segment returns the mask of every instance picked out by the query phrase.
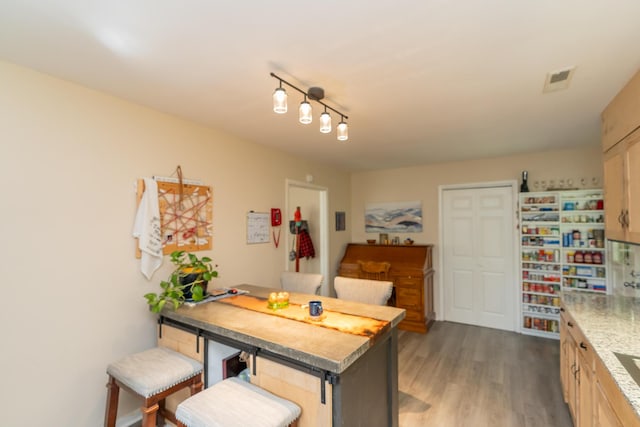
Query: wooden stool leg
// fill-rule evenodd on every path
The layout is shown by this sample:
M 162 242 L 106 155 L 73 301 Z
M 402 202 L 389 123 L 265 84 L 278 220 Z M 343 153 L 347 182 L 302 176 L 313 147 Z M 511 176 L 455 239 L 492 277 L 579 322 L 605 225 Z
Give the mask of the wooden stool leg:
M 106 386 L 108 390 L 106 404 L 104 426 L 107 427 L 115 427 L 117 415 L 119 392 L 119 387 L 116 381 L 113 377 L 109 376 L 109 380 Z
M 142 407 L 141 409 L 143 416 L 142 423 L 142 427 L 156 427 L 156 417 L 159 406 L 157 403 L 149 407 Z
M 193 380 L 195 381 L 190 385 L 190 391 L 191 395 L 193 395 L 203 390 L 203 383 L 200 375 L 198 378 Z
M 164 418 L 165 412 L 165 399 L 162 399 L 162 400 L 158 402 L 159 408 L 157 412 L 157 416 L 155 425 L 162 427 L 166 426 L 165 425 L 165 416 Z

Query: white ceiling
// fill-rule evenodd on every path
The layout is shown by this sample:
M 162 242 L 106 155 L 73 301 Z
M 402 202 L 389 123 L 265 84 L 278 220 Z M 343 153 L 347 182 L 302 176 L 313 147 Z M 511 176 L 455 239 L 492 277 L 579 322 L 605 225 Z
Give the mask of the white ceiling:
M 22 65 L 235 134 L 240 137 L 347 170 L 378 169 L 599 144 L 599 112 L 640 67 L 640 1 L 636 0 L 367 0 L 281 1 L 151 0 L 0 0 L 0 59 Z M 306 126 L 297 123 L 297 108 L 302 96 L 289 89 L 289 114 L 277 115 L 272 112 L 271 96 L 278 83 L 268 74 L 272 71 L 299 87 L 322 86 L 326 92 L 325 102 L 349 116 L 349 141 L 338 142 L 334 134 L 319 134 L 317 120 L 321 106 L 314 104 L 314 123 Z M 576 71 L 567 90 L 542 94 L 546 74 L 576 65 Z

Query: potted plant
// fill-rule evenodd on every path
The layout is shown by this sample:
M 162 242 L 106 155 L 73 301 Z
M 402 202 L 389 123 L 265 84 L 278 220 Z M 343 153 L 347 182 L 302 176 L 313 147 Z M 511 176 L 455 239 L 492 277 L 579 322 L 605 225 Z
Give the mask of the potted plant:
M 152 312 L 159 313 L 168 302 L 175 310 L 188 299 L 195 301 L 199 301 L 203 300 L 206 292 L 208 282 L 214 277 L 218 277 L 218 273 L 212 263 L 212 259 L 207 257 L 199 257 L 191 253 L 187 253 L 184 251 L 173 251 L 170 256 L 171 261 L 175 266 L 175 268 L 166 281 L 160 281 L 161 293 L 148 293 L 144 295 Z

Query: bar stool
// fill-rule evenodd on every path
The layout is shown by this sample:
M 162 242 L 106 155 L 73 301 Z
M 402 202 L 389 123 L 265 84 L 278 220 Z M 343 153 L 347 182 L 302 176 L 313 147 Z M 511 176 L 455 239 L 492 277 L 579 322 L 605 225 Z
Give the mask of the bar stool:
M 231 377 L 217 383 L 203 391 L 183 401 L 176 410 L 177 427 L 276 427 L 297 426 L 297 422 L 301 412 L 301 408 L 291 401 L 278 397 L 259 387 L 235 377 Z
M 281 273 L 280 281 L 282 289 L 286 291 L 310 294 L 319 294 L 323 279 L 323 274 L 291 272 L 286 271 Z
M 185 387 L 190 387 L 192 396 L 202 389 L 202 377 L 203 365 L 199 362 L 167 348 L 157 347 L 138 353 L 130 355 L 108 366 L 107 371 L 109 378 L 107 385 L 108 390 L 105 414 L 105 427 L 115 427 L 117 415 L 119 391 L 122 388 L 143 398 L 144 404 L 141 409 L 143 416 L 142 427 L 156 427 L 156 420 L 160 421 L 159 425 L 164 425 L 164 417 L 174 421 L 173 415 L 165 411 L 164 402 L 166 397 Z
M 388 281 L 384 281 L 336 276 L 334 280 L 334 288 L 337 294 L 337 298 L 346 300 L 376 305 L 386 305 L 388 300 L 392 294 L 393 288 L 393 282 Z

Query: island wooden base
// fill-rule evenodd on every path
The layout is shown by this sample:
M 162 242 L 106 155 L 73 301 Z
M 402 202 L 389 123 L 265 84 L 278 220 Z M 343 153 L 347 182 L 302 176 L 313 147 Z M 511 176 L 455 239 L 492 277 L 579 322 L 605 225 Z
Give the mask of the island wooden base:
M 298 422 L 299 427 L 351 426 L 364 425 L 371 427 L 399 427 L 398 364 L 398 341 L 397 328 L 391 328 L 377 337 L 375 345 L 367 351 L 342 373 L 335 373 L 313 367 L 265 350 L 255 349 L 248 362 L 251 382 L 266 390 L 298 404 L 303 410 Z M 206 357 L 208 340 L 216 340 L 217 335 L 181 322 L 164 319 L 160 328 L 159 345 L 164 345 L 204 361 L 206 372 L 208 368 L 208 361 Z M 189 394 L 173 395 L 167 404 L 168 409 L 175 411 L 178 403 L 187 398 Z M 233 346 L 232 339 L 225 338 L 225 344 Z M 247 345 L 237 341 L 238 350 Z M 200 343 L 196 345 L 197 335 Z
M 298 422 L 298 427 L 355 426 L 360 425 L 386 427 L 399 425 L 399 412 L 397 374 L 397 332 L 390 333 L 375 347 L 340 375 L 330 375 L 323 387 L 322 380 L 316 375 L 298 370 L 264 357 L 257 356 L 255 375 L 251 375 L 251 382 L 279 396 L 297 403 L 303 410 Z
M 304 409 L 298 421 L 298 427 L 317 426 L 330 426 L 332 422 L 332 405 L 333 399 L 329 398 L 324 404 L 320 401 L 319 394 L 322 380 L 318 377 L 292 368 L 259 356 L 256 360 L 256 374 L 251 376 L 251 383 L 256 385 L 278 396 L 294 402 Z M 326 384 L 327 395 L 331 397 L 332 389 L 331 384 Z

